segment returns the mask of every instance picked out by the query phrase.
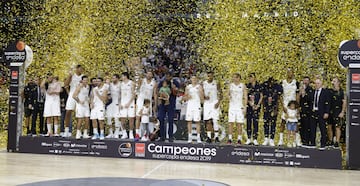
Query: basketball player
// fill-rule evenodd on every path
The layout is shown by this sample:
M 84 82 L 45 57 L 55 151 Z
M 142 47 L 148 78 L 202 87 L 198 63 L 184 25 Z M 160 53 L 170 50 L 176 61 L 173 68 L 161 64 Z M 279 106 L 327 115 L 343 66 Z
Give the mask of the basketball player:
M 143 107 L 144 101 L 146 99 L 150 100 L 150 113 L 149 117 L 151 117 L 153 112 L 151 112 L 153 96 L 155 101 L 156 104 L 157 101 L 157 84 L 153 78 L 153 73 L 150 71 L 146 73 L 146 76 L 140 83 L 139 93 L 136 102 L 136 133 L 135 138 L 136 140 L 140 139 L 140 128 L 141 112 L 140 112 Z M 153 108 L 154 113 L 156 110 L 156 106 L 158 105 L 154 104 L 154 110 Z
M 207 81 L 203 81 L 204 99 L 204 111 L 203 115 L 207 130 L 207 138 L 206 142 L 211 143 L 212 136 L 211 135 L 212 131 L 214 131 L 214 138 L 216 143 L 220 143 L 218 136 L 219 132 L 218 131 L 219 129 L 218 122 L 220 111 L 220 107 L 219 107 L 221 99 L 222 99 L 222 93 L 220 88 L 220 84 L 215 80 L 214 79 L 214 72 L 211 71 L 207 73 Z
M 192 76 L 191 79 L 191 84 L 188 85 L 185 90 L 185 94 L 183 98 L 187 102 L 186 119 L 188 127 L 188 143 L 192 143 L 192 122 L 194 121 L 196 124 L 197 138 L 197 142 L 201 144 L 200 131 L 201 110 L 201 102 L 204 98 L 204 94 L 203 90 L 201 86 L 198 82 L 198 80 L 196 76 Z
M 292 69 L 287 69 L 287 79 L 283 80 L 282 83 L 283 94 L 282 99 L 282 104 L 283 112 L 281 117 L 282 119 L 280 127 L 280 134 L 279 139 L 278 146 L 282 146 L 284 144 L 283 137 L 283 133 L 285 128 L 287 111 L 288 107 L 287 107 L 290 101 L 296 101 L 300 98 L 298 97 L 299 87 L 298 82 L 296 81 L 294 77 L 294 73 Z M 295 141 L 297 146 L 301 146 L 300 136 L 298 132 L 297 132 L 295 137 Z
M 46 89 L 46 94 L 44 108 L 44 117 L 46 118 L 47 126 L 47 132 L 46 136 L 51 136 L 54 134 L 55 137 L 59 136 L 58 132 L 59 124 L 59 117 L 61 116 L 60 105 L 60 96 L 61 86 L 59 82 L 58 81 L 58 77 L 54 77 L 50 74 L 48 78 L 47 77 L 47 82 L 44 80 L 41 85 L 41 89 Z M 52 124 L 54 124 L 54 132 L 52 132 L 53 126 Z
M 69 125 L 71 117 L 72 112 L 75 110 L 76 105 L 76 101 L 74 100 L 72 96 L 83 75 L 83 71 L 84 71 L 83 67 L 81 65 L 77 65 L 75 70 L 75 74 L 74 74 L 71 72 L 65 82 L 64 81 L 65 88 L 69 88 L 69 96 L 67 100 L 66 106 L 65 123 L 65 129 L 63 138 L 64 137 L 70 137 L 71 135 L 71 133 L 69 133 Z
M 76 110 L 77 126 L 76 139 L 80 139 L 81 137 L 86 138 L 86 139 L 90 137 L 88 134 L 89 124 L 90 111 L 89 100 L 89 95 L 90 87 L 88 84 L 88 77 L 86 76 L 82 76 L 82 78 L 81 82 L 77 87 L 73 95 L 73 99 L 76 101 Z M 83 136 L 81 132 L 81 126 L 84 120 L 85 124 L 83 134 Z
M 92 139 L 98 139 L 103 140 L 104 138 L 104 129 L 105 109 L 105 104 L 107 100 L 108 88 L 109 87 L 104 85 L 104 80 L 100 77 L 98 77 L 97 80 L 98 86 L 94 88 L 93 88 L 91 96 L 90 105 L 91 109 L 90 118 L 92 121 L 93 127 L 93 131 L 94 135 L 93 135 Z M 99 135 L 97 127 L 99 122 L 100 133 L 100 137 Z
M 124 125 L 127 119 L 129 122 L 129 129 L 130 127 L 129 135 L 129 139 L 134 139 L 134 135 L 133 132 L 134 128 L 135 110 L 135 85 L 132 80 L 130 80 L 128 72 L 123 72 L 122 75 L 122 81 L 120 84 L 120 94 L 121 92 L 120 99 L 120 117 L 122 128 L 122 138 L 120 139 L 124 139 L 128 138 L 128 136 L 125 128 Z
M 119 138 L 120 128 L 121 127 L 120 120 L 119 106 L 120 98 L 120 84 L 119 80 L 120 78 L 119 74 L 114 74 L 112 78 L 112 81 L 109 86 L 109 91 L 111 96 L 112 102 L 107 106 L 106 110 L 107 124 L 109 127 L 109 134 L 105 137 L 108 138 Z M 113 132 L 112 123 L 112 119 L 114 119 L 115 125 L 115 133 Z
M 246 86 L 242 83 L 240 81 L 241 77 L 239 73 L 235 73 L 233 76 L 232 83 L 230 84 L 229 93 L 229 97 L 230 101 L 229 104 L 229 110 L 228 117 L 229 125 L 228 144 L 231 144 L 232 142 L 233 126 L 235 122 L 237 124 L 238 134 L 237 143 L 241 145 L 242 139 L 242 128 L 245 121 L 245 117 L 247 102 L 247 91 Z

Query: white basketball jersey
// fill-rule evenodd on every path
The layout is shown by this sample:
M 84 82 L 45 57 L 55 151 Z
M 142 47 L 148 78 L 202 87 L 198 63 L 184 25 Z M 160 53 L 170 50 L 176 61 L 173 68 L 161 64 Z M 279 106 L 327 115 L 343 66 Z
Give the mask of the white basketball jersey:
M 230 86 L 230 97 L 229 108 L 232 109 L 236 109 L 238 110 L 242 108 L 243 106 L 243 99 L 244 89 L 245 87 L 243 83 L 241 83 L 237 85 L 233 83 L 231 83 Z
M 97 108 L 101 107 L 105 107 L 105 104 L 104 103 L 96 93 L 94 93 L 94 98 L 93 103 L 94 101 L 94 107 L 98 107 Z M 97 90 L 100 96 L 102 96 L 104 92 L 107 88 L 107 87 L 103 85 L 101 88 L 97 87 L 94 88 L 94 92 L 95 91 Z
M 88 103 L 89 99 L 89 92 L 90 86 L 87 85 L 86 87 L 81 87 L 79 94 L 78 93 L 78 98 L 81 102 L 84 101 L 87 103 Z
M 70 94 L 68 95 L 72 95 L 73 92 L 75 92 L 76 88 L 80 82 L 82 78 L 83 75 L 82 74 L 79 76 L 75 74 L 73 74 L 71 79 L 70 86 Z
M 188 94 L 192 97 L 188 100 L 188 105 L 200 106 L 201 102 L 200 96 L 199 92 L 200 94 L 200 86 L 199 84 L 194 86 L 191 84 L 187 86 L 188 90 Z
M 209 97 L 209 99 L 204 101 L 207 102 L 213 102 L 218 100 L 218 95 L 217 84 L 215 80 L 213 80 L 210 84 L 208 81 L 204 81 L 203 83 L 204 93 L 205 96 Z
M 150 83 L 148 83 L 146 78 L 144 78 L 140 87 L 140 92 L 139 96 L 143 98 L 143 99 L 147 99 L 152 100 L 153 93 L 155 85 L 155 81 L 153 80 L 152 79 Z
M 120 96 L 120 82 L 116 83 L 118 84 L 111 83 L 109 87 L 109 91 L 111 95 L 112 101 L 112 103 L 117 104 L 118 104 Z
M 57 86 L 60 86 L 58 82 L 54 82 L 56 83 L 49 83 L 47 91 L 46 90 L 45 100 L 50 101 L 55 101 L 60 100 L 59 94 L 54 94 L 50 95 L 48 92 L 53 91 L 59 87 Z
M 297 87 L 296 80 L 292 80 L 289 84 L 286 79 L 282 81 L 283 93 L 283 103 L 285 107 L 287 107 L 289 102 L 292 101 L 296 101 L 296 95 Z
M 130 79 L 127 83 L 123 82 L 120 83 L 121 102 L 122 105 L 124 105 L 128 103 L 132 97 L 133 95 L 133 84 L 131 80 Z

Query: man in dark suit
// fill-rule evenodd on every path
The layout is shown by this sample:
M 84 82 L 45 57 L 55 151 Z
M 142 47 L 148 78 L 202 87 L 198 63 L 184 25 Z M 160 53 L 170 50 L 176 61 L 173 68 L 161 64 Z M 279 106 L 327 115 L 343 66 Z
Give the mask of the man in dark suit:
M 40 87 L 40 78 L 38 77 L 37 76 L 34 80 L 35 85 L 36 83 L 35 87 L 31 93 L 31 101 L 33 108 L 32 118 L 32 122 L 31 133 L 34 135 L 36 135 L 36 123 L 38 115 L 39 115 L 40 121 L 39 128 L 40 126 L 40 135 L 43 135 L 47 133 L 46 129 L 44 129 L 44 119 L 43 115 L 44 109 L 45 93 Z
M 310 126 L 310 142 L 309 147 L 315 148 L 316 130 L 316 129 L 318 125 L 321 133 L 321 143 L 320 150 L 324 150 L 325 148 L 327 137 L 326 122 L 329 116 L 330 108 L 330 94 L 328 90 L 324 88 L 323 89 L 322 81 L 318 77 L 315 81 L 315 90 L 313 91 L 312 98 L 312 114 Z
M 313 99 L 314 94 L 314 90 L 313 89 L 310 85 L 310 78 L 307 76 L 305 76 L 300 86 L 300 105 L 301 109 L 300 116 L 301 117 L 300 122 L 300 133 L 303 146 L 307 147 L 310 143 L 310 136 L 309 138 L 310 132 L 310 125 L 312 113 L 313 105 L 311 104 Z

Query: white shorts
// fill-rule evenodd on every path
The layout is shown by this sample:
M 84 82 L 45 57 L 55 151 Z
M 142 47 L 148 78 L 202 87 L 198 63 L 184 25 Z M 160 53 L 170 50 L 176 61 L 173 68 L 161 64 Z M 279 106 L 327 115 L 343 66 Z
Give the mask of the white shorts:
M 73 99 L 72 94 L 73 96 L 73 93 L 69 93 L 68 99 L 67 100 L 65 109 L 68 110 L 75 110 L 77 102 Z
M 133 104 L 127 108 L 124 108 L 124 106 L 121 110 L 120 108 L 120 118 L 134 118 L 135 116 L 135 105 Z
M 98 120 L 104 120 L 105 118 L 105 109 L 102 107 L 96 107 L 91 110 L 90 119 L 93 120 L 97 119 Z
M 245 121 L 245 119 L 244 114 L 242 110 L 239 110 L 229 109 L 228 118 L 228 122 L 232 123 L 236 122 L 234 123 L 244 123 Z
M 141 115 L 140 111 L 143 106 L 144 102 L 144 98 L 138 98 L 136 101 L 136 115 L 137 117 L 141 116 Z M 152 100 L 150 100 L 150 116 L 152 116 Z
M 61 116 L 60 104 L 60 100 L 58 101 L 45 101 L 44 106 L 44 111 L 43 116 L 46 117 L 50 117 Z
M 220 108 L 218 107 L 216 110 L 215 105 L 217 102 L 217 101 L 215 102 L 204 102 L 204 109 L 203 116 L 205 121 L 208 120 L 212 119 L 217 120 L 219 119 L 220 112 Z
M 112 103 L 106 107 L 106 117 L 111 118 L 119 118 L 120 116 L 119 105 L 114 103 Z
M 90 109 L 89 104 L 85 103 L 84 105 L 77 103 L 76 106 L 76 115 L 75 113 L 76 118 L 81 118 L 90 117 Z
M 201 107 L 191 107 L 191 109 L 188 105 L 186 112 L 185 120 L 187 121 L 191 121 L 198 122 L 201 120 Z

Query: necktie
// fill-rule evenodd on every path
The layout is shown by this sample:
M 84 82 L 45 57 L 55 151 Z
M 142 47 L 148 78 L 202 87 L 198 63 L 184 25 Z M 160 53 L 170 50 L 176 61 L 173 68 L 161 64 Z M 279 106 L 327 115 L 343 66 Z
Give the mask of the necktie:
M 38 95 L 38 102 L 42 101 L 41 100 L 41 92 L 39 86 L 37 87 Z
M 316 90 L 315 95 L 315 108 L 318 108 L 318 96 L 319 90 Z

